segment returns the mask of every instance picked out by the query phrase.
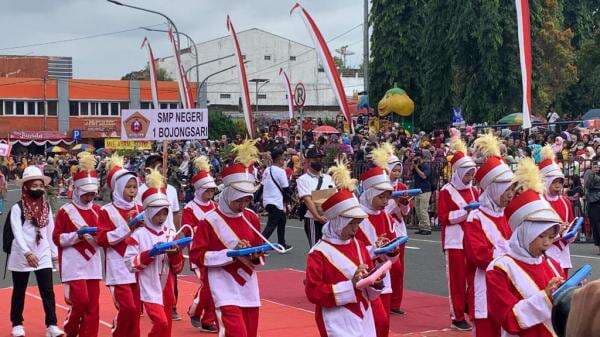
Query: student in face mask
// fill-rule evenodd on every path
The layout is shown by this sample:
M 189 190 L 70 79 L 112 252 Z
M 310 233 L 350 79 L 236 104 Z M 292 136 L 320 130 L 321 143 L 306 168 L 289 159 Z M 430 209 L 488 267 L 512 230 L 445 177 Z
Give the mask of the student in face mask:
M 19 182 L 22 187 L 22 199 L 11 208 L 9 216 L 11 229 L 14 237 L 8 257 L 7 268 L 12 273 L 13 289 L 10 314 L 12 325 L 12 337 L 25 336 L 23 321 L 24 301 L 30 272 L 34 272 L 45 312 L 45 323 L 47 327 L 47 336 L 55 337 L 64 334 L 57 326 L 57 321 L 55 309 L 55 298 L 53 290 L 52 267 L 57 258 L 57 249 L 51 239 L 54 227 L 54 223 L 51 209 L 45 197 L 45 187 L 50 182 L 50 178 L 43 175 L 40 169 L 34 166 L 28 166 L 23 173 L 23 177 Z

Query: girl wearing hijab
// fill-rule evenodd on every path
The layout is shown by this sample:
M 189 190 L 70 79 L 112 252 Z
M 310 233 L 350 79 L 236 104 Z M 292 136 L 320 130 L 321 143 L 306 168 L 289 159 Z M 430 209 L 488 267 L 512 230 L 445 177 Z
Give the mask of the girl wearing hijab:
M 452 141 L 451 146 L 454 152 L 450 162 L 453 172 L 450 182 L 444 185 L 440 191 L 438 206 L 438 216 L 442 229 L 442 247 L 445 253 L 450 304 L 451 328 L 462 331 L 468 331 L 472 328 L 465 318 L 467 291 L 466 259 L 463 248 L 464 227 L 469 212 L 464 208 L 470 203 L 478 200 L 479 192 L 471 183 L 476 170 L 476 164 L 467 154 L 467 148 L 459 137 Z
M 361 180 L 363 191 L 359 199 L 362 209 L 369 216 L 361 222 L 360 229 L 356 234 L 356 238 L 366 246 L 375 265 L 384 262 L 389 259 L 395 264 L 398 258 L 399 251 L 394 252 L 391 256 L 378 256 L 374 254 L 373 250 L 386 244 L 398 236 L 397 232 L 398 222 L 388 214 L 385 209 L 390 199 L 393 188 L 386 171 L 390 154 L 387 150 L 387 146 L 382 145 L 371 152 L 371 156 L 374 166 L 361 175 Z M 392 290 L 390 275 L 386 274 L 381 296 L 371 302 L 374 319 L 377 333 L 377 337 L 385 337 L 389 335 L 390 313 Z
M 356 181 L 350 178 L 350 174 L 344 164 L 339 162 L 330 171 L 339 190 L 324 202 L 322 207 L 328 222 L 324 225 L 322 238 L 310 251 L 307 258 L 305 290 L 308 300 L 316 305 L 315 318 L 321 337 L 376 337 L 376 332 L 371 302 L 379 296 L 383 287 L 383 280 L 361 290 L 356 288 L 356 283 L 366 276 L 373 266 L 367 247 L 354 236 L 359 229 L 359 223 L 368 216 L 363 210 L 353 193 Z
M 562 283 L 564 275 L 559 263 L 545 256 L 545 252 L 552 244 L 559 231 L 561 219 L 547 201 L 539 194 L 543 192 L 543 184 L 539 171 L 532 159 L 525 159 L 520 162 L 515 175 L 516 189 L 520 192 L 509 204 L 506 209 L 506 214 L 513 232 L 509 242 L 509 250 L 492 262 L 488 268 L 487 275 L 488 295 L 491 317 L 502 326 L 503 334 L 537 337 L 547 337 L 556 336 L 551 320 L 552 308 L 552 292 Z
M 463 242 L 464 253 L 467 260 L 467 305 L 471 320 L 474 324 L 474 336 L 479 337 L 493 337 L 500 336 L 500 327 L 488 317 L 488 308 L 485 275 L 486 268 L 494 258 L 501 255 L 508 250 L 508 240 L 511 234 L 510 228 L 504 214 L 504 209 L 513 196 L 512 182 L 513 174 L 510 168 L 503 161 L 500 156 L 499 142 L 496 137 L 491 134 L 487 134 L 478 138 L 474 143 L 476 155 L 484 161 L 475 174 L 475 179 L 483 191 L 479 197 L 480 207 L 476 210 L 469 212 L 466 222 L 462 229 L 464 233 Z
M 98 190 L 98 178 L 95 170 L 96 164 L 95 158 L 89 152 L 81 152 L 79 156 L 78 172 L 73 176 L 74 188 L 72 202 L 62 206 L 57 213 L 53 235 L 53 239 L 58 248 L 61 280 L 63 284 L 66 302 L 71 307 L 63 328 L 68 336 L 94 337 L 98 335 L 99 321 L 99 283 L 102 278 L 102 272 L 101 255 L 95 239 L 91 234 L 82 234 L 81 230 L 90 227 L 97 228 L 99 223 L 100 206 L 94 203 Z
M 106 273 L 105 282 L 111 292 L 117 311 L 112 331 L 113 337 L 140 336 L 139 314 L 141 310 L 140 296 L 135 273 L 131 272 L 125 263 L 124 257 L 127 246 L 126 239 L 132 234 L 132 230 L 129 226 L 130 222 L 142 211 L 142 207 L 135 202 L 138 189 L 138 181 L 136 173 L 123 169 L 123 157 L 114 154 L 107 163 L 107 183 L 112 193 L 112 202 L 103 206 L 100 212 L 99 232 L 97 240 L 98 244 L 105 249 L 105 261 Z
M 195 190 L 194 199 L 187 203 L 183 209 L 182 224 L 190 227 L 194 232 L 193 234 L 187 227 L 183 227 L 185 235 L 190 236 L 196 233 L 201 221 L 205 218 L 206 214 L 216 209 L 216 203 L 212 201 L 217 187 L 213 178 L 210 174 L 211 167 L 207 157 L 201 156 L 194 161 L 194 165 L 197 170 L 191 181 Z M 208 284 L 207 271 L 205 267 L 199 267 L 190 261 L 191 266 L 199 280 L 200 286 L 188 311 L 191 321 L 192 326 L 208 332 L 217 332 L 218 328 L 216 322 L 216 318 L 214 304 Z
M 566 240 L 561 238 L 562 233 L 566 230 L 568 226 L 575 218 L 572 204 L 565 194 L 563 196 L 564 176 L 562 171 L 557 164 L 551 146 L 547 145 L 542 148 L 542 156 L 543 160 L 538 165 L 544 181 L 543 197 L 549 203 L 559 216 L 562 224 L 557 239 L 553 244 L 546 252 L 547 255 L 559 262 L 566 275 L 568 271 L 572 267 L 569 244 L 576 239 Z
M 42 171 L 34 166 L 29 166 L 24 171 L 22 177 L 18 182 L 22 187 L 22 200 L 14 205 L 9 212 L 10 226 L 14 237 L 7 260 L 7 268 L 12 274 L 13 289 L 11 301 L 10 316 L 12 324 L 11 336 L 16 337 L 26 336 L 23 324 L 23 315 L 25 296 L 30 272 L 34 272 L 42 301 L 45 314 L 46 334 L 51 337 L 61 336 L 65 333 L 57 327 L 57 321 L 55 309 L 55 299 L 52 274 L 53 262 L 57 262 L 58 256 L 57 249 L 51 238 L 54 227 L 52 212 L 45 196 L 45 188 L 50 182 L 50 178 L 43 175 Z
M 135 230 L 127 240 L 127 246 L 124 257 L 125 262 L 131 271 L 136 273 L 140 292 L 140 298 L 145 311 L 152 322 L 152 328 L 148 335 L 154 337 L 170 337 L 172 325 L 172 309 L 175 302 L 174 287 L 174 274 L 171 270 L 179 273 L 183 268 L 183 256 L 180 250 L 176 247 L 162 254 L 151 256 L 151 250 L 157 244 L 171 240 L 167 234 L 167 220 L 170 209 L 170 202 L 167 196 L 163 176 L 156 170 L 150 168 L 150 173 L 146 175 L 146 184 L 149 188 L 142 194 L 142 200 L 144 213 L 143 224 Z
M 260 220 L 256 213 L 247 208 L 253 198 L 253 193 L 257 190 L 252 164 L 258 160 L 258 150 L 255 145 L 256 141 L 247 141 L 233 148 L 237 154 L 233 164 L 224 168 L 222 172 L 222 181 L 225 187 L 221 193 L 216 209 L 205 214 L 204 219 L 197 225 L 190 253 L 190 261 L 201 268 L 206 268 L 208 284 L 214 302 L 219 329 L 219 336 L 230 337 L 257 337 L 260 300 L 256 268 L 265 264 L 262 254 L 238 257 L 228 257 L 227 252 L 232 249 L 243 248 L 263 244 L 264 240 L 260 234 Z

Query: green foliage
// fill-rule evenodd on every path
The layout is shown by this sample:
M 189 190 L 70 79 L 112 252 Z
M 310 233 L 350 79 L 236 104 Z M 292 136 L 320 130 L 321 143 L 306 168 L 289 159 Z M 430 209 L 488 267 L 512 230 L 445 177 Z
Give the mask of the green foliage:
M 226 116 L 220 111 L 209 111 L 208 116 L 209 118 L 208 123 L 209 135 L 209 139 L 220 139 L 222 135 L 226 135 L 230 138 L 234 137 L 237 132 L 235 123 L 230 117 Z
M 137 71 L 133 71 L 123 76 L 120 80 L 150 80 L 150 73 L 149 68 L 147 65 L 144 69 Z M 158 64 L 156 70 L 157 81 L 173 81 L 173 78 L 170 77 L 166 69 L 158 67 Z

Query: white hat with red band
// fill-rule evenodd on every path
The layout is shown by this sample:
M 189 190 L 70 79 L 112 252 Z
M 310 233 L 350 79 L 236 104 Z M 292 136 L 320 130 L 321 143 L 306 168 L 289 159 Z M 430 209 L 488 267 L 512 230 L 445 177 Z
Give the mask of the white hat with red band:
M 157 188 L 151 187 L 146 190 L 142 195 L 142 200 L 143 208 L 154 207 L 168 207 L 171 205 L 168 198 L 166 194 L 166 188 Z
M 466 155 L 463 151 L 458 151 L 453 154 L 453 155 L 450 161 L 453 170 L 456 170 L 457 168 L 464 167 L 476 167 L 476 164 L 471 157 Z
M 556 222 L 560 223 L 561 219 L 549 203 L 536 191 L 530 189 L 521 193 L 511 200 L 505 209 L 505 214 L 512 229 L 516 228 L 524 221 Z
M 487 158 L 483 165 L 478 169 L 475 175 L 476 182 L 478 180 L 479 186 L 484 190 L 488 188 L 492 183 L 497 182 L 510 182 L 514 176 L 512 171 L 509 166 L 505 164 L 503 160 L 499 157 L 493 156 Z
M 361 207 L 359 201 L 352 192 L 347 189 L 341 189 L 331 196 L 322 204 L 322 208 L 327 219 L 332 219 L 338 216 L 342 216 L 350 218 L 367 218 L 368 216 Z
M 544 178 L 548 178 L 552 177 L 553 179 L 560 178 L 564 178 L 564 175 L 562 171 L 555 161 L 551 159 L 543 159 L 538 165 L 540 171 Z
M 214 179 L 210 174 L 209 172 L 205 171 L 199 171 L 197 174 L 192 177 L 192 183 L 195 189 L 199 189 L 202 188 L 206 189 L 211 188 L 216 188 L 217 186 Z
M 363 188 L 365 191 L 371 188 L 375 188 L 381 190 L 386 190 L 393 191 L 394 189 L 391 184 L 390 179 L 388 175 L 384 169 L 378 166 L 370 168 L 361 175 L 361 181 Z
M 111 190 L 114 189 L 116 181 L 120 178 L 124 176 L 129 174 L 130 175 L 137 177 L 137 174 L 128 170 L 125 169 L 119 166 L 115 166 L 111 168 L 111 169 L 108 173 L 106 179 L 108 185 Z
M 255 178 L 253 174 L 249 172 L 249 168 L 244 165 L 240 163 L 235 163 L 237 164 L 230 165 L 224 168 L 222 172 L 222 181 L 226 188 L 230 186 L 242 192 L 250 193 L 254 193 L 258 188 L 255 183 Z

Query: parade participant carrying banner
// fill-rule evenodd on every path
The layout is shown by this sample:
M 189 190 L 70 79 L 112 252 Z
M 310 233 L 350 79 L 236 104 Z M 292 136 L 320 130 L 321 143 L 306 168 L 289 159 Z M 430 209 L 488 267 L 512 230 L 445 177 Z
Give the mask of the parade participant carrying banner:
M 279 74 L 282 78 L 283 83 L 287 98 L 289 114 L 288 116 L 290 120 L 293 119 L 294 105 L 294 96 L 292 92 L 291 85 L 288 77 L 283 68 L 280 68 L 279 73 Z
M 513 174 L 509 166 L 504 163 L 500 156 L 499 140 L 492 134 L 486 134 L 475 140 L 474 147 L 475 156 L 484 162 L 476 172 L 475 179 L 483 192 L 479 195 L 480 208 L 469 212 L 464 228 L 463 247 L 465 256 L 467 260 L 467 282 L 468 286 L 467 299 L 467 305 L 471 319 L 474 323 L 475 337 L 500 337 L 500 328 L 488 315 L 487 291 L 486 287 L 485 270 L 494 258 L 504 254 L 508 249 L 508 240 L 511 234 L 511 230 L 504 215 L 504 209 L 513 196 L 512 180 Z
M 561 268 L 563 268 L 566 275 L 568 271 L 572 267 L 570 250 L 569 246 L 576 238 L 564 239 L 562 237 L 575 217 L 573 207 L 571 201 L 563 194 L 564 176 L 560 168 L 555 161 L 555 155 L 551 145 L 546 145 L 541 149 L 542 160 L 538 165 L 544 181 L 544 189 L 542 193 L 545 198 L 563 221 L 557 239 L 550 248 L 546 251 L 546 255 L 551 257 L 560 263 Z
M 139 314 L 141 310 L 140 294 L 135 274 L 126 265 L 124 257 L 127 246 L 127 241 L 137 226 L 143 224 L 143 217 L 141 221 L 134 221 L 142 211 L 142 206 L 136 203 L 136 196 L 138 192 L 138 179 L 136 174 L 123 168 L 124 164 L 123 157 L 113 153 L 106 166 L 108 172 L 106 180 L 111 192 L 112 202 L 103 206 L 100 212 L 99 231 L 97 240 L 98 244 L 105 249 L 105 267 L 106 271 L 105 282 L 109 289 L 117 310 L 117 314 L 114 320 L 112 332 L 113 337 L 140 336 Z
M 362 289 L 357 289 L 356 284 L 370 273 L 374 266 L 369 251 L 363 242 L 355 237 L 362 220 L 368 217 L 352 192 L 357 180 L 351 179 L 344 162 L 338 162 L 332 173 L 338 191 L 327 199 L 323 204 L 323 210 L 328 221 L 323 228 L 323 237 L 310 251 L 307 258 L 305 290 L 308 300 L 316 305 L 315 316 L 317 326 L 322 337 L 376 337 L 376 332 L 371 301 L 378 299 L 383 287 L 383 280 Z
M 397 238 L 397 220 L 390 215 L 385 209 L 390 199 L 393 188 L 387 172 L 388 161 L 390 154 L 386 147 L 381 146 L 371 151 L 371 156 L 374 166 L 363 173 L 360 178 L 363 191 L 359 199 L 362 208 L 369 216 L 360 223 L 360 229 L 356 234 L 356 238 L 366 246 L 370 253 L 370 257 L 373 261 L 374 265 L 379 266 L 388 260 L 397 268 L 401 268 L 402 262 L 398 261 L 399 249 L 394 250 L 391 254 L 377 255 L 373 252 L 377 249 L 384 246 Z M 384 280 L 384 287 L 379 298 L 371 302 L 378 337 L 385 337 L 389 335 L 390 313 L 392 290 L 390 274 L 386 273 Z
M 228 31 L 231 36 L 234 49 L 235 56 L 238 72 L 238 79 L 240 83 L 242 106 L 247 130 L 250 138 L 255 138 L 255 128 L 251 102 L 250 99 L 248 83 L 245 65 L 236 32 L 232 22 L 228 14 L 226 23 Z
M 71 307 L 64 325 L 66 336 L 82 336 L 89 337 L 98 336 L 99 322 L 99 284 L 102 277 L 102 265 L 99 247 L 93 235 L 94 230 L 88 231 L 88 229 L 97 229 L 99 225 L 100 206 L 94 203 L 98 190 L 98 180 L 96 170 L 96 161 L 93 155 L 87 152 L 81 152 L 78 156 L 79 161 L 78 170 L 73 176 L 74 188 L 72 202 L 61 207 L 57 213 L 53 235 L 53 239 L 58 248 L 59 256 L 59 269 L 62 283 L 64 287 L 65 301 Z
M 213 178 L 210 173 L 211 167 L 207 156 L 200 156 L 194 160 L 194 166 L 197 171 L 191 181 L 195 190 L 194 199 L 187 203 L 183 209 L 182 222 L 185 235 L 190 236 L 196 232 L 206 214 L 216 209 L 216 203 L 212 200 L 215 194 L 217 187 Z M 207 268 L 198 266 L 190 260 L 190 264 L 198 279 L 200 285 L 188 310 L 192 326 L 198 328 L 203 331 L 214 332 L 218 332 L 214 303 L 209 286 Z M 188 225 L 193 232 L 188 231 Z
M 308 12 L 297 2 L 291 9 L 290 14 L 291 15 L 296 11 L 300 14 L 307 28 L 322 62 L 323 62 L 323 67 L 328 77 L 330 83 L 333 88 L 335 96 L 344 117 L 349 124 L 351 133 L 354 134 L 354 127 L 350 110 L 347 101 L 345 92 L 342 81 L 328 46 L 317 25 Z
M 556 336 L 551 323 L 552 301 L 553 291 L 562 283 L 564 275 L 558 262 L 544 255 L 545 251 L 550 247 L 559 230 L 561 219 L 551 206 L 541 195 L 544 186 L 539 170 L 531 158 L 524 158 L 519 164 L 513 181 L 516 185 L 517 196 L 511 200 L 506 209 L 506 215 L 513 231 L 509 243 L 509 250 L 497 258 L 489 265 L 487 273 L 488 296 L 491 318 L 500 323 L 504 334 L 547 337 Z
M 183 256 L 179 248 L 175 247 L 164 254 L 152 255 L 153 249 L 159 244 L 171 241 L 166 231 L 166 224 L 171 204 L 167 195 L 163 177 L 158 170 L 150 169 L 150 173 L 146 175 L 147 190 L 142 194 L 142 201 L 144 212 L 144 223 L 135 230 L 127 240 L 127 246 L 124 259 L 131 272 L 136 272 L 140 291 L 140 298 L 146 312 L 152 323 L 152 328 L 148 336 L 171 337 L 173 303 L 175 303 L 174 290 L 174 276 L 183 270 Z
M 476 164 L 468 154 L 466 146 L 459 135 L 451 141 L 452 158 L 450 162 L 453 172 L 450 182 L 444 185 L 440 191 L 438 202 L 438 218 L 442 228 L 442 247 L 445 253 L 446 263 L 446 271 L 450 301 L 451 328 L 458 330 L 465 331 L 471 330 L 471 326 L 465 319 L 467 291 L 466 261 L 463 243 L 464 233 L 462 229 L 465 225 L 469 211 L 465 209 L 469 204 L 478 200 L 480 192 L 471 184 L 476 170 Z

